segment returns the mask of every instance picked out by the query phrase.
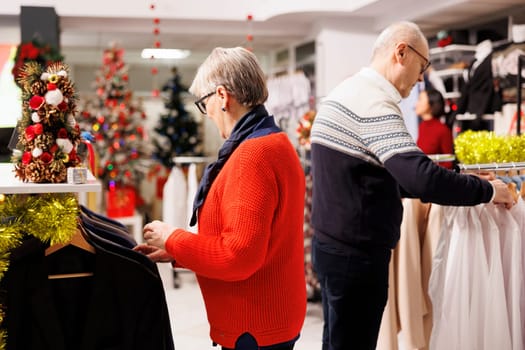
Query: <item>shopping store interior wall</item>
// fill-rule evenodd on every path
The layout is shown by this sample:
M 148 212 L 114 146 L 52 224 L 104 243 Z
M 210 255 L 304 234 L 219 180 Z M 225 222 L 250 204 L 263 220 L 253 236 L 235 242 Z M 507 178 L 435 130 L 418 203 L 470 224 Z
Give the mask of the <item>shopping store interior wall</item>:
M 178 67 L 184 83 L 190 82 L 198 65 L 214 46 L 234 46 L 246 44 L 247 34 L 253 35 L 252 45 L 264 67 L 270 74 L 279 68 L 275 58 L 278 51 L 309 41 L 316 41 L 315 63 L 318 68 L 316 72 L 318 95 L 323 95 L 344 77 L 368 62 L 373 39 L 382 28 L 393 21 L 404 19 L 417 22 L 428 37 L 435 36 L 439 30 L 472 28 L 510 17 L 516 23 L 525 23 L 525 5 L 523 0 L 454 0 L 446 1 L 424 0 L 361 0 L 357 1 L 333 0 L 312 0 L 292 1 L 270 0 L 259 1 L 235 0 L 213 1 L 209 0 L 193 1 L 152 0 L 148 1 L 115 0 L 111 1 L 97 0 L 84 1 L 76 0 L 10 0 L 3 3 L 0 12 L 0 44 L 18 44 L 20 40 L 19 17 L 21 6 L 53 6 L 60 18 L 60 42 L 62 51 L 72 69 L 79 92 L 90 91 L 95 68 L 100 65 L 102 50 L 115 41 L 120 43 L 126 51 L 126 62 L 130 64 L 130 87 L 136 91 L 148 91 L 151 86 L 151 60 L 140 59 L 141 48 L 151 47 L 155 39 L 152 18 L 160 18 L 158 38 L 164 48 L 178 48 L 192 50 L 192 55 L 184 60 L 164 62 L 154 62 L 160 69 L 159 77 L 169 77 L 169 68 L 174 65 Z M 288 69 L 294 69 L 292 61 L 285 63 Z M 254 16 L 252 21 L 247 20 L 248 13 Z M 153 3 L 156 9 L 149 9 Z

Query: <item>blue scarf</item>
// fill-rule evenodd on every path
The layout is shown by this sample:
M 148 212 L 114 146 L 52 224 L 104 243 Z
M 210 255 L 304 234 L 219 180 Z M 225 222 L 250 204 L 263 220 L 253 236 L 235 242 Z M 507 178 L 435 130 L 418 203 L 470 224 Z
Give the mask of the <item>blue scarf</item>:
M 204 202 L 213 182 L 231 155 L 242 142 L 248 139 L 262 136 L 281 131 L 275 123 L 273 116 L 269 115 L 267 111 L 263 105 L 258 105 L 240 119 L 235 125 L 230 136 L 223 144 L 218 153 L 218 160 L 209 164 L 205 169 L 197 190 L 193 205 L 193 213 L 190 222 L 190 226 L 194 226 L 197 221 L 197 212 Z

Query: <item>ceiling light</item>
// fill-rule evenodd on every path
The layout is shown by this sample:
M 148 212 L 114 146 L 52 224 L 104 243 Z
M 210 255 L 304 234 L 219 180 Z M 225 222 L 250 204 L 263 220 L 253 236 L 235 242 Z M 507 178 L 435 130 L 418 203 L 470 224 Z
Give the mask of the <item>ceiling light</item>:
M 189 50 L 173 49 L 146 48 L 142 50 L 141 57 L 145 59 L 152 59 L 150 58 L 159 59 L 183 59 L 189 56 L 191 52 Z

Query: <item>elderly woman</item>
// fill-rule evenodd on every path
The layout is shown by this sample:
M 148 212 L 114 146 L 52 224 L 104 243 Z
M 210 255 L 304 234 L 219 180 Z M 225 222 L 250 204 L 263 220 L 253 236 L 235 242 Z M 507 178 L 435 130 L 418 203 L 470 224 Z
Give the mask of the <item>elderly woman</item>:
M 215 48 L 200 67 L 189 91 L 198 98 L 196 104 L 201 112 L 213 120 L 225 141 L 219 152 L 217 161 L 206 168 L 196 195 L 191 223 L 198 221 L 198 235 L 156 220 L 144 226 L 144 237 L 147 244 L 136 248 L 157 261 L 174 261 L 178 264 L 195 272 L 204 298 L 212 341 L 225 349 L 247 350 L 256 349 L 293 349 L 302 327 L 306 311 L 306 297 L 303 254 L 303 216 L 305 185 L 303 173 L 297 155 L 286 134 L 279 129 L 263 105 L 268 95 L 265 76 L 255 56 L 249 50 L 238 48 Z

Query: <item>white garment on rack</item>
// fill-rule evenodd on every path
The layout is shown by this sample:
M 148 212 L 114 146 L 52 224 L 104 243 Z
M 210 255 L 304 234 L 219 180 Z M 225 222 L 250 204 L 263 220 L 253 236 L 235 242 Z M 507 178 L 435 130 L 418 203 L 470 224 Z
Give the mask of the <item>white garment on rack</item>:
M 472 349 L 483 349 L 483 336 L 477 332 L 484 329 L 486 313 L 485 310 L 485 302 L 487 298 L 487 290 L 489 289 L 488 280 L 489 274 L 487 257 L 483 234 L 483 230 L 481 222 L 479 218 L 479 210 L 481 210 L 481 206 L 469 211 L 469 218 L 472 230 L 467 233 L 473 235 L 473 239 L 471 249 L 472 266 L 471 275 L 472 276 L 471 283 L 473 285 L 469 307 L 469 332 L 465 336 L 469 338 Z
M 193 211 L 193 203 L 197 192 L 198 186 L 197 171 L 197 167 L 195 163 L 191 163 L 188 168 L 187 189 L 187 214 L 185 222 L 181 227 L 185 227 L 188 231 L 196 233 L 198 229 L 198 224 L 192 227 L 189 226 L 189 222 L 191 218 Z
M 521 288 L 515 292 L 513 301 L 513 305 L 512 306 L 513 312 L 520 311 L 519 318 L 519 325 L 517 318 L 513 320 L 512 325 L 513 349 L 525 349 L 525 275 L 525 240 L 521 235 L 525 227 L 525 201 L 520 197 L 517 203 L 510 211 L 516 223 L 516 227 L 518 228 L 518 234 L 513 238 L 517 240 L 512 243 L 513 254 L 520 255 L 515 257 L 516 261 L 512 263 L 516 280 L 514 287 L 521 286 Z
M 187 211 L 186 206 L 187 190 L 186 179 L 180 167 L 174 165 L 163 188 L 163 195 L 162 218 L 164 222 L 176 227 L 186 227 L 187 223 Z
M 525 205 L 521 198 L 519 203 L 510 211 L 491 203 L 470 207 L 444 207 L 444 219 L 443 229 L 433 262 L 429 287 L 434 313 L 434 322 L 430 345 L 431 350 L 451 349 L 472 350 L 524 350 L 524 322 L 523 318 L 525 303 L 524 278 L 523 274 L 524 268 L 525 244 L 521 236 L 525 222 Z
M 482 209 L 479 216 L 481 221 L 488 254 L 489 277 L 487 282 L 490 287 L 487 291 L 487 298 L 485 302 L 485 311 L 486 313 L 484 329 L 482 335 L 483 337 L 484 349 L 492 349 L 511 350 L 511 337 L 508 319 L 508 315 L 503 274 L 502 257 L 502 249 L 499 235 L 504 234 L 500 229 L 500 222 L 496 223 L 492 215 L 494 208 L 494 204 L 485 204 Z

